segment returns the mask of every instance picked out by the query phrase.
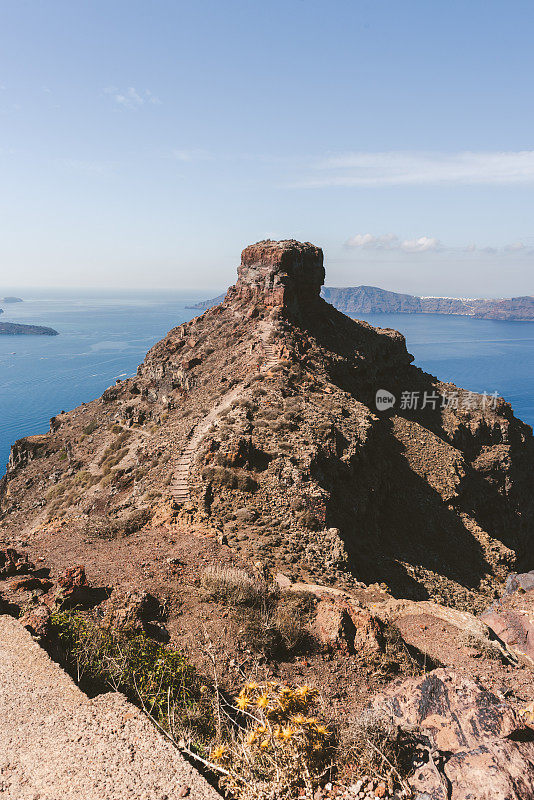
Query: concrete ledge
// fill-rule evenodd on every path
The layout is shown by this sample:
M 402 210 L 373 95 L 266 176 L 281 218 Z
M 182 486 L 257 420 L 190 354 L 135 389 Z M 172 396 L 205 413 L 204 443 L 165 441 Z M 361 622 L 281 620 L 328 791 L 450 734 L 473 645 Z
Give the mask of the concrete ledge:
M 70 678 L 33 640 L 28 632 L 13 618 L 0 615 L 0 794 L 11 800 L 162 800 L 188 797 L 194 800 L 220 800 L 220 796 L 155 728 L 139 710 L 118 693 L 104 694 L 90 701 Z

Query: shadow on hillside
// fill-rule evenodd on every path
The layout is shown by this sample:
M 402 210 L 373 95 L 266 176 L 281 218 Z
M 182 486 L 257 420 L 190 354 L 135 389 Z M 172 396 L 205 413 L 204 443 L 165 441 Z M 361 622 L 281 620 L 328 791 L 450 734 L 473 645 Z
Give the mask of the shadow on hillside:
M 465 528 L 459 516 L 425 480 L 412 470 L 404 454 L 404 448 L 392 433 L 390 421 L 386 419 L 372 455 L 365 465 L 357 464 L 354 469 L 332 457 L 316 465 L 314 478 L 320 482 L 323 475 L 336 475 L 326 488 L 332 494 L 327 509 L 327 526 L 339 528 L 349 556 L 351 569 L 356 578 L 366 583 L 385 582 L 395 594 L 420 599 L 428 595 L 415 576 L 410 574 L 409 567 L 423 567 L 471 589 L 475 589 L 483 576 L 491 571 L 479 543 L 470 531 Z

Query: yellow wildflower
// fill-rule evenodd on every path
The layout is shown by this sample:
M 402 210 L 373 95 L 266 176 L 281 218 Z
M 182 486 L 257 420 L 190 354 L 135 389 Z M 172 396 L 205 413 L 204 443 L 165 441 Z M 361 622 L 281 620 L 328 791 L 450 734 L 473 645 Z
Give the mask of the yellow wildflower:
M 266 708 L 268 705 L 269 700 L 267 694 L 262 694 L 257 698 L 256 703 L 257 707 L 261 709 Z
M 214 760 L 219 760 L 226 754 L 227 750 L 226 746 L 220 745 L 213 749 L 210 755 L 210 758 Z
M 248 705 L 249 705 L 249 701 L 247 697 L 245 696 L 240 696 L 239 698 L 238 696 L 236 703 L 237 707 L 241 710 L 245 710 Z
M 296 725 L 300 726 L 304 725 L 308 721 L 306 717 L 305 716 L 301 714 L 297 714 L 291 718 L 291 721 Z
M 291 726 L 287 726 L 287 727 L 282 728 L 281 737 L 282 739 L 287 741 L 288 740 L 293 736 L 295 732 L 293 728 Z
M 246 684 L 245 685 L 244 689 L 246 690 L 253 691 L 257 689 L 258 687 L 258 683 L 254 682 L 250 682 Z
M 270 739 L 265 739 L 260 743 L 260 747 L 263 749 L 264 749 L 268 748 L 270 743 L 269 740 Z
M 317 725 L 316 724 L 315 729 L 318 734 L 322 736 L 328 736 L 329 732 L 327 728 L 323 725 Z

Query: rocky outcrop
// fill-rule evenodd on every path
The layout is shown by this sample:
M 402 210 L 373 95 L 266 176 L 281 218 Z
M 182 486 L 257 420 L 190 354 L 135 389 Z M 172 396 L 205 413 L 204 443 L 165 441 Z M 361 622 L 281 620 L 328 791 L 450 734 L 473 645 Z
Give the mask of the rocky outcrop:
M 315 636 L 325 647 L 343 650 L 350 653 L 364 653 L 368 656 L 381 650 L 383 643 L 382 631 L 379 621 L 366 610 L 348 598 L 338 597 L 323 597 L 317 604 L 312 630 Z
M 534 572 L 519 574 L 514 574 L 509 577 L 503 597 L 491 605 L 479 618 L 516 653 L 524 661 L 534 667 Z
M 245 248 L 242 253 L 241 264 L 238 269 L 238 280 L 235 286 L 230 288 L 225 298 L 225 302 L 247 305 L 252 309 L 259 301 L 263 307 L 278 308 L 285 314 L 298 318 L 303 309 L 308 310 L 316 304 L 324 281 L 323 253 L 321 249 L 309 243 L 302 243 L 291 240 L 277 242 L 267 240 Z
M 216 529 L 234 552 L 288 574 L 291 579 L 339 584 L 384 583 L 395 595 L 415 600 L 432 600 L 475 611 L 485 609 L 509 571 L 529 568 L 534 517 L 534 445 L 531 429 L 515 418 L 509 405 L 499 398 L 494 404 L 416 369 L 403 336 L 395 330 L 375 328 L 341 314 L 320 296 L 324 275 L 322 250 L 314 245 L 287 240 L 259 242 L 244 249 L 236 283 L 218 306 L 175 328 L 151 349 L 135 377 L 115 384 L 99 400 L 56 418 L 49 435 L 21 440 L 14 446 L 6 479 L 2 482 L 4 528 L 28 533 L 58 515 L 67 515 L 74 530 L 93 531 L 93 519 L 115 519 L 160 497 L 162 504 L 174 502 L 174 515 Z M 384 389 L 398 400 L 390 409 L 377 408 L 376 395 Z M 235 517 L 242 507 L 250 510 L 250 522 Z M 402 402 L 404 395 L 419 397 L 419 405 Z M 114 536 L 113 527 L 102 525 L 102 536 Z
M 11 448 L 8 465 L 8 470 L 14 470 L 25 466 L 31 461 L 37 458 L 48 455 L 50 451 L 50 440 L 47 435 L 36 435 L 25 437 L 16 441 Z
M 14 548 L 0 549 L 0 578 L 2 578 L 29 573 L 34 569 L 34 565 L 29 560 L 27 554 L 20 554 Z
M 393 684 L 372 700 L 372 707 L 375 711 L 389 715 L 400 726 L 422 735 L 422 746 L 414 761 L 415 772 L 409 779 L 411 787 L 429 800 L 523 800 L 534 795 L 534 734 L 516 714 L 510 705 L 487 690 L 476 681 L 461 676 L 449 669 L 437 669 L 422 677 L 403 680 Z

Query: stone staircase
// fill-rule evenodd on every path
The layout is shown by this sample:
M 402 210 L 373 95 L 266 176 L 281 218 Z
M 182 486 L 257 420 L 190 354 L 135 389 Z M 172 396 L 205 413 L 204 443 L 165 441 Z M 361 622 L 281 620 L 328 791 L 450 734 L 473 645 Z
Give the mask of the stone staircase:
M 193 459 L 200 443 L 213 421 L 226 408 L 241 394 L 242 387 L 238 386 L 229 391 L 213 409 L 191 429 L 186 445 L 177 462 L 174 474 L 175 478 L 170 488 L 172 497 L 176 504 L 183 505 L 190 501 L 190 472 Z M 259 337 L 266 355 L 259 371 L 266 372 L 279 361 L 275 345 L 268 342 L 272 328 L 264 320 L 260 325 Z

